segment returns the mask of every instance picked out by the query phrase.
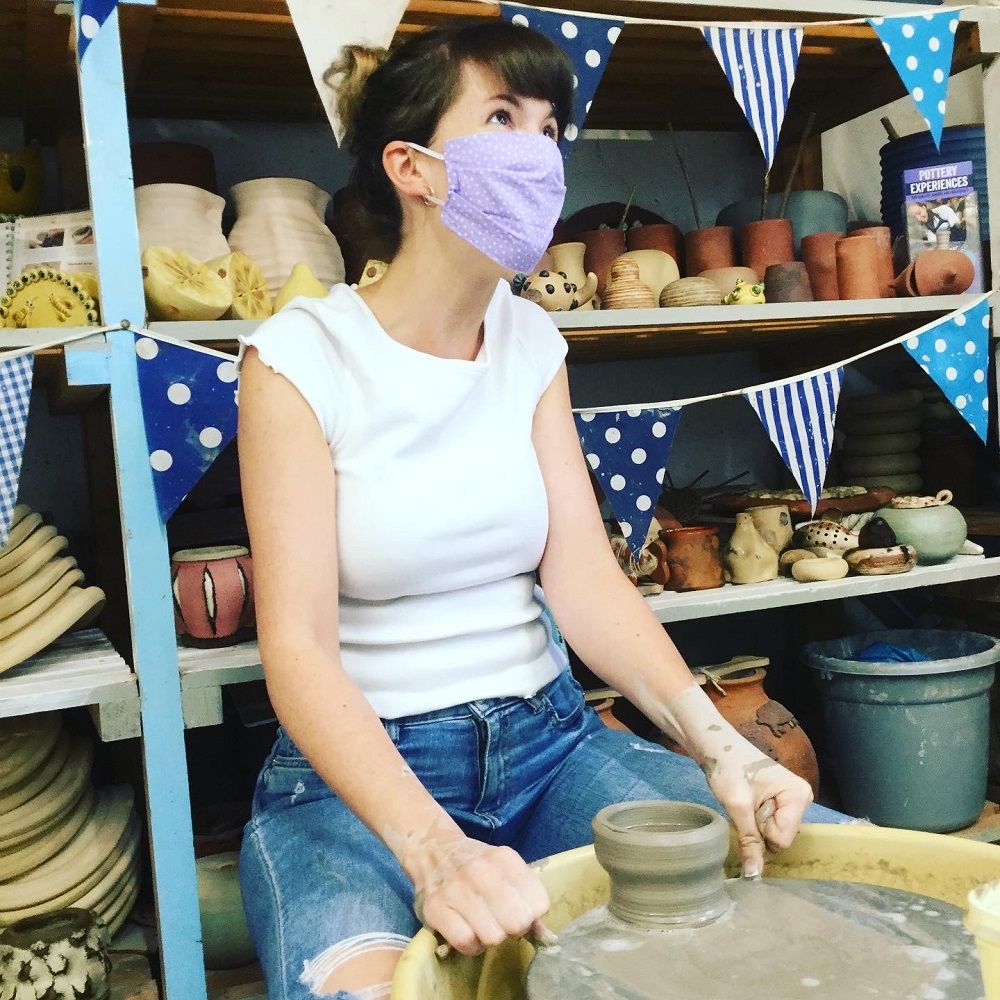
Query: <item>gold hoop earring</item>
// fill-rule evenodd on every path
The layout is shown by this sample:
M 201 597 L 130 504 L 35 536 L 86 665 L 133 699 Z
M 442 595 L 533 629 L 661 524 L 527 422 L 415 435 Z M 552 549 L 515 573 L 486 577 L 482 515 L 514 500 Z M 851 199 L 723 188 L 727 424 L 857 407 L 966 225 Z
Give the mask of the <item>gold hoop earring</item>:
M 421 195 L 424 206 L 431 207 L 435 207 L 436 202 L 430 199 L 436 198 L 436 194 L 434 190 L 433 186 L 429 186 L 429 193 Z

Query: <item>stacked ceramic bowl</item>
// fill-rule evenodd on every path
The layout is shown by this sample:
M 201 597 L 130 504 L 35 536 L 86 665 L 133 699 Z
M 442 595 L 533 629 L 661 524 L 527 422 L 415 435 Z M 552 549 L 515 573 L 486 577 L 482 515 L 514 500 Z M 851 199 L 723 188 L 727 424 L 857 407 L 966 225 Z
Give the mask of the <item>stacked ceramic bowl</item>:
M 42 516 L 22 505 L 15 508 L 7 543 L 0 551 L 0 674 L 35 654 L 74 627 L 92 619 L 104 607 L 105 595 L 99 587 L 83 587 L 83 574 L 74 559 L 63 554 L 69 543 L 53 526 L 44 524 Z
M 923 393 L 919 390 L 907 389 L 896 392 L 865 395 L 842 401 L 837 423 L 837 431 L 846 432 L 840 466 L 842 483 L 872 488 L 883 486 L 890 487 L 900 494 L 915 493 L 922 487 L 921 466 L 921 434 Z
M 94 753 L 90 741 L 64 731 L 60 713 L 48 713 L 0 721 L 0 927 L 69 907 L 91 910 L 114 934 L 132 908 L 140 890 L 140 827 L 130 787 L 115 787 L 95 792 L 89 776 Z

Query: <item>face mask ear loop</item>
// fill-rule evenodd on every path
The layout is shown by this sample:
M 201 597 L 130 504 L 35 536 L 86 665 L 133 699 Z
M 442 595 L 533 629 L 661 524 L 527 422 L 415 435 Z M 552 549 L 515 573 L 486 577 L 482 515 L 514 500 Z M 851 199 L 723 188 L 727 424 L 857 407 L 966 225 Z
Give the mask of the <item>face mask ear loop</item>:
M 443 162 L 445 158 L 442 154 L 416 143 L 407 141 L 407 145 L 417 151 Z M 424 204 L 429 207 L 434 206 L 443 207 L 445 202 L 437 197 L 432 186 L 429 186 L 429 193 L 425 194 L 421 196 Z

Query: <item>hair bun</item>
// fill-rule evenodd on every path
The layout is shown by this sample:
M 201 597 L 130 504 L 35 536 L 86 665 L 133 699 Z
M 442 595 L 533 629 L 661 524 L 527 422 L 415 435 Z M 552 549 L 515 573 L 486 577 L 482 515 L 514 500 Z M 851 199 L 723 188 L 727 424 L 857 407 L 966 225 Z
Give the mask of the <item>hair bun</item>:
M 336 93 L 336 110 L 345 130 L 349 132 L 356 118 L 363 99 L 365 87 L 369 78 L 388 57 L 388 50 L 353 44 L 343 47 L 340 58 L 333 62 L 324 74 L 324 81 Z

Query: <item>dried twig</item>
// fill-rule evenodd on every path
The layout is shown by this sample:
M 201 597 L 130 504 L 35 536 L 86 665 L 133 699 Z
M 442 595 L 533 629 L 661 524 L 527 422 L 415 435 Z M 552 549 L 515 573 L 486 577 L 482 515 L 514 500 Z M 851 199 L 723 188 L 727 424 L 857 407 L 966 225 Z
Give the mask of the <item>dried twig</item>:
M 701 221 L 697 203 L 685 161 L 681 153 L 676 137 L 675 131 L 671 123 L 668 123 L 668 130 L 671 137 L 676 158 L 677 158 L 688 193 L 692 208 L 696 228 L 701 228 Z
M 787 181 L 778 218 L 785 218 L 794 180 L 802 162 L 808 142 L 811 137 L 816 118 L 816 112 L 810 112 L 808 116 L 793 164 Z

